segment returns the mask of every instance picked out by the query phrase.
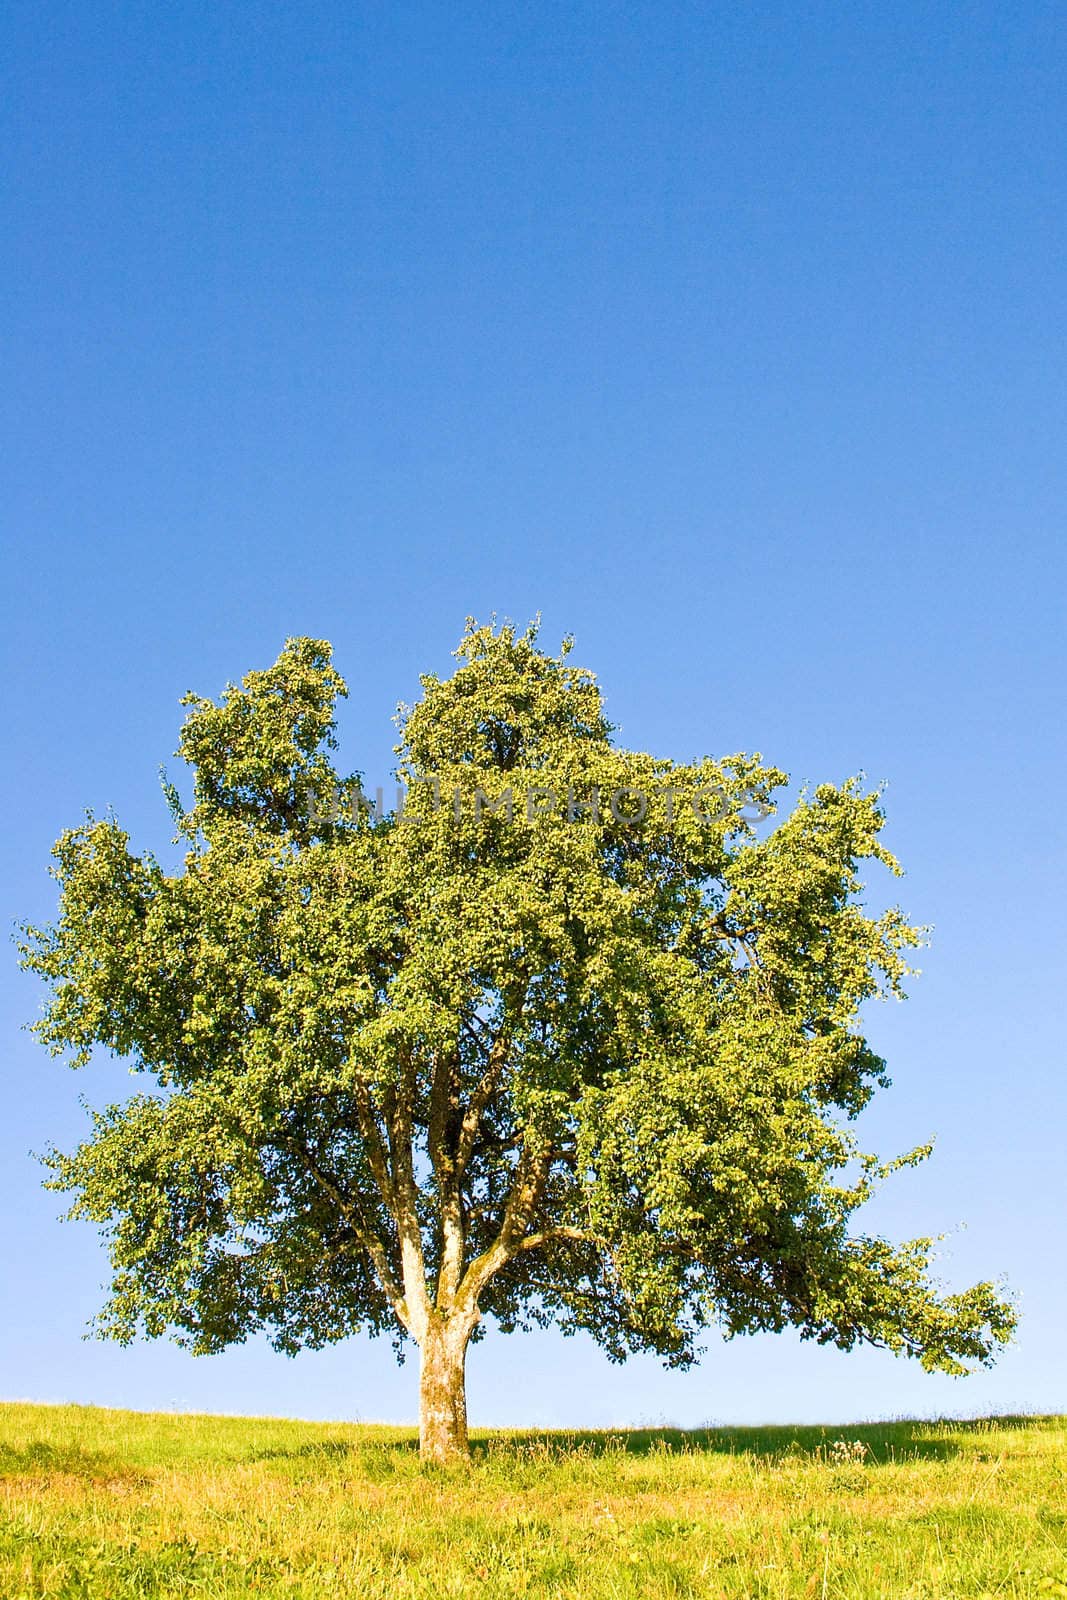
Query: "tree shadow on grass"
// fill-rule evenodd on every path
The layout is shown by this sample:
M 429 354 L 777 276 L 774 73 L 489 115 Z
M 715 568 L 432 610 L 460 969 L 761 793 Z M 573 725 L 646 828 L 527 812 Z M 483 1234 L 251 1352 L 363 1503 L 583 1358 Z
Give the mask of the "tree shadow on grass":
M 560 1463 L 568 1459 L 668 1455 L 745 1455 L 769 1462 L 789 1460 L 835 1461 L 834 1447 L 864 1446 L 858 1458 L 874 1466 L 909 1460 L 951 1460 L 980 1448 L 985 1439 L 991 1452 L 997 1452 L 997 1434 L 1013 1430 L 1062 1426 L 1062 1419 L 1034 1414 L 957 1420 L 949 1418 L 815 1426 L 709 1427 L 690 1430 L 665 1427 L 605 1430 L 525 1430 L 477 1431 L 470 1442 L 473 1462 Z M 304 1464 L 349 1462 L 363 1475 L 379 1479 L 409 1465 L 419 1446 L 414 1430 L 410 1434 L 379 1439 L 367 1436 L 255 1451 L 243 1459 L 251 1461 L 285 1461 Z
M 281 1461 L 300 1462 L 316 1462 L 353 1461 L 364 1465 L 392 1455 L 409 1457 L 418 1451 L 418 1440 L 414 1433 L 409 1437 L 392 1437 L 381 1441 L 372 1439 L 330 1440 L 299 1445 L 255 1450 L 241 1459 L 251 1462 Z
M 910 1420 L 813 1426 L 709 1427 L 690 1430 L 663 1427 L 642 1429 L 526 1431 L 477 1437 L 471 1448 L 475 1457 L 509 1456 L 561 1459 L 571 1454 L 585 1456 L 679 1454 L 746 1455 L 763 1459 L 801 1458 L 832 1459 L 833 1447 L 864 1446 L 857 1456 L 871 1464 L 882 1465 L 904 1460 L 951 1460 L 986 1439 L 995 1451 L 997 1434 L 1013 1430 L 1062 1426 L 1062 1419 L 1037 1414 L 961 1419 Z

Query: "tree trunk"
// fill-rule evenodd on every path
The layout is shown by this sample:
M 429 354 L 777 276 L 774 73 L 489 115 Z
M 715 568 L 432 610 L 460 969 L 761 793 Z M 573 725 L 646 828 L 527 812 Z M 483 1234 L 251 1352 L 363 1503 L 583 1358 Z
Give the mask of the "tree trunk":
M 465 1356 L 471 1328 L 464 1324 L 449 1324 L 436 1319 L 426 1330 L 421 1345 L 420 1397 L 420 1456 L 423 1461 L 443 1465 L 469 1458 L 465 1387 Z

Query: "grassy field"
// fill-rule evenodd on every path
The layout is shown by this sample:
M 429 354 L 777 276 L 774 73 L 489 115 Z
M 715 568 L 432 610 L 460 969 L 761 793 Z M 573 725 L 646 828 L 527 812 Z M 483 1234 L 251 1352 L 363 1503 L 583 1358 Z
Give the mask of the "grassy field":
M 444 1471 L 420 1468 L 411 1432 L 397 1429 L 10 1404 L 0 1407 L 0 1595 L 6 1600 L 40 1595 L 115 1600 L 157 1596 L 359 1597 L 364 1600 L 459 1596 L 658 1597 L 1067 1597 L 1067 1417 L 813 1428 L 480 1435 L 471 1467 Z

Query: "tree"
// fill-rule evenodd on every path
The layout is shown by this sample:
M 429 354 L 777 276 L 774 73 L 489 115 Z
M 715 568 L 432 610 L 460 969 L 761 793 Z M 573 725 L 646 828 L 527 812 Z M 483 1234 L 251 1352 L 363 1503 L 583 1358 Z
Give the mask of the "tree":
M 335 765 L 334 704 L 346 692 L 325 642 L 291 639 L 275 665 L 230 686 L 219 704 L 189 695 L 179 753 L 196 773 L 190 806 L 165 784 L 185 856 L 178 871 L 134 853 L 116 821 L 88 819 L 55 846 L 61 910 L 54 928 L 25 930 L 24 963 L 49 981 L 52 995 L 37 1030 L 48 1047 L 82 1065 L 102 1045 L 154 1081 L 151 1090 L 94 1114 L 91 1135 L 71 1154 L 49 1152 L 50 1186 L 74 1193 L 72 1212 L 106 1228 L 115 1280 L 98 1329 L 123 1341 L 170 1331 L 195 1352 L 215 1352 L 259 1329 L 287 1353 L 366 1330 L 416 1342 L 421 1355 L 420 1432 L 423 1457 L 442 1462 L 466 1454 L 465 1352 L 490 1315 L 506 1331 L 551 1322 L 592 1333 L 613 1359 L 641 1349 L 685 1366 L 709 1326 L 733 1334 L 792 1326 L 821 1343 L 882 1345 L 952 1374 L 989 1361 L 1015 1320 L 990 1283 L 945 1295 L 930 1281 L 931 1240 L 895 1245 L 851 1230 L 852 1215 L 884 1175 L 928 1152 L 882 1163 L 861 1151 L 849 1126 L 886 1073 L 859 1028 L 858 1008 L 877 993 L 899 994 L 917 934 L 898 909 L 867 916 L 858 902 L 860 862 L 899 868 L 880 842 L 880 800 L 855 781 L 815 789 L 777 826 L 759 829 L 786 777 L 750 755 L 683 765 L 616 747 L 593 676 L 538 648 L 536 633 L 468 625 L 451 678 L 423 677 L 421 701 L 401 710 L 398 776 L 409 792 L 401 810 L 372 807 Z

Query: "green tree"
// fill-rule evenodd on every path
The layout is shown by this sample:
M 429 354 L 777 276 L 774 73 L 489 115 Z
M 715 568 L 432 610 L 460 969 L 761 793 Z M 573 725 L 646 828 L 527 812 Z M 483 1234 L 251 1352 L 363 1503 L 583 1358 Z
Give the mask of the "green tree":
M 871 917 L 858 904 L 860 862 L 897 866 L 880 842 L 881 806 L 857 782 L 819 787 L 773 828 L 758 828 L 785 776 L 748 755 L 681 765 L 615 746 L 593 676 L 538 648 L 536 634 L 469 624 L 451 678 L 423 677 L 421 701 L 401 711 L 398 776 L 409 792 L 401 812 L 376 813 L 334 765 L 334 702 L 346 692 L 325 642 L 293 639 L 270 670 L 250 673 L 217 704 L 189 695 L 179 752 L 196 774 L 189 808 L 166 786 L 185 852 L 180 871 L 134 853 L 116 821 L 88 819 L 55 846 L 61 906 L 55 927 L 25 930 L 24 962 L 52 985 L 39 1036 L 79 1065 L 101 1044 L 152 1080 L 152 1089 L 94 1115 L 91 1135 L 71 1154 L 49 1153 L 50 1183 L 107 1232 L 115 1279 L 99 1330 L 122 1341 L 172 1330 L 194 1352 L 215 1352 L 261 1328 L 288 1353 L 364 1330 L 416 1341 L 421 1357 L 420 1426 L 423 1456 L 439 1462 L 466 1453 L 465 1352 L 487 1316 L 507 1331 L 547 1322 L 591 1332 L 613 1359 L 641 1349 L 687 1365 L 708 1326 L 733 1334 L 792 1326 L 822 1343 L 882 1345 L 954 1374 L 986 1361 L 1013 1330 L 1013 1313 L 988 1283 L 946 1296 L 929 1279 L 931 1240 L 897 1245 L 851 1230 L 853 1214 L 882 1176 L 927 1151 L 884 1164 L 860 1150 L 848 1125 L 886 1075 L 858 1026 L 863 1001 L 899 990 L 917 934 L 897 909 Z

